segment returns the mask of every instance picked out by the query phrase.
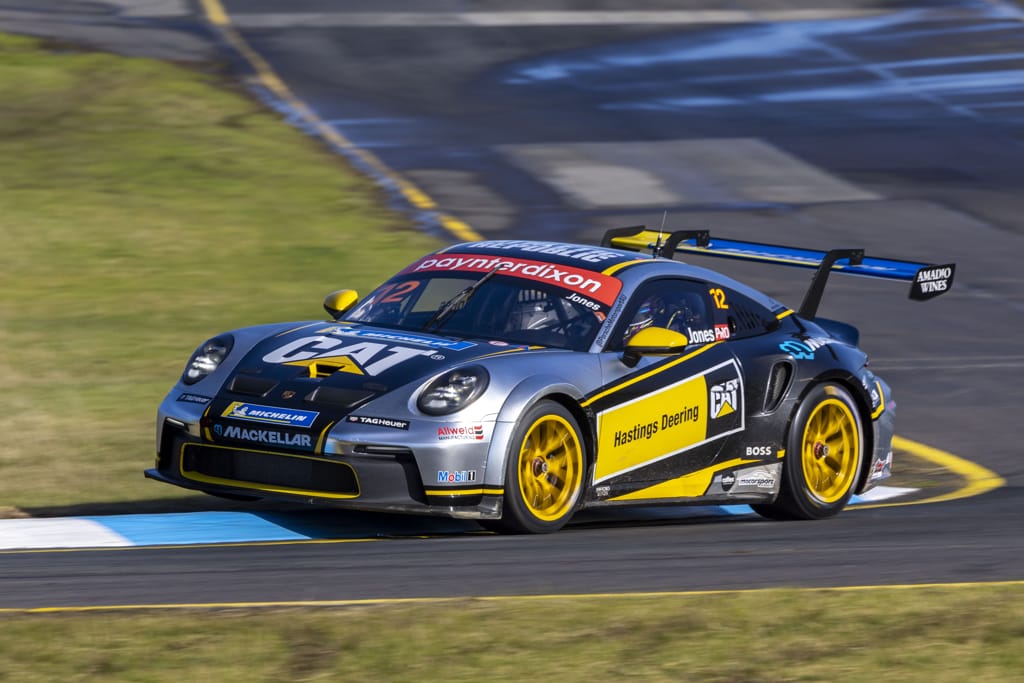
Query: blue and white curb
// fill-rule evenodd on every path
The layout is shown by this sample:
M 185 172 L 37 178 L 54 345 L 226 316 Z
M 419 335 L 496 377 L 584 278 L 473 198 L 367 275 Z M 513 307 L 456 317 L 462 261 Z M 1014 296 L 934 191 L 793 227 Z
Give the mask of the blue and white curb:
M 0 550 L 34 550 L 131 547 L 301 541 L 312 540 L 350 540 L 435 534 L 457 534 L 480 530 L 474 522 L 436 518 L 404 517 L 319 510 L 306 512 L 203 512 L 152 514 L 136 514 L 63 518 L 37 518 L 0 520 Z M 659 517 L 685 518 L 752 515 L 751 507 L 745 505 L 725 506 L 634 508 L 630 518 L 639 518 L 656 510 Z M 852 505 L 871 503 L 907 495 L 917 489 L 878 487 L 851 500 Z

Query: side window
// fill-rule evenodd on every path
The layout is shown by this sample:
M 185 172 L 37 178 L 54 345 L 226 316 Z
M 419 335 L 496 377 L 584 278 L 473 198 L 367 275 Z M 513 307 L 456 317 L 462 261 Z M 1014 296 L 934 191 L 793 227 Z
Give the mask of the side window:
M 714 306 L 713 315 L 713 322 L 716 330 L 728 329 L 728 339 L 745 338 L 767 333 L 776 327 L 778 323 L 775 317 L 768 309 L 745 296 L 727 288 L 722 288 L 712 285 L 710 289 Z
M 706 283 L 690 280 L 664 278 L 644 283 L 633 295 L 605 348 L 612 351 L 621 350 L 630 337 L 646 327 L 662 327 L 685 334 L 693 345 L 715 341 L 714 314 L 714 305 Z

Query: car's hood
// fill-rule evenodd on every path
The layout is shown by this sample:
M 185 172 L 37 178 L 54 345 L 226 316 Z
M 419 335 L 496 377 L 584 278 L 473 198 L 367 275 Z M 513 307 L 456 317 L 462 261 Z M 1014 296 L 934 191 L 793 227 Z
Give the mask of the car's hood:
M 292 329 L 260 341 L 240 360 L 224 385 L 221 398 L 247 399 L 265 405 L 302 407 L 321 406 L 336 416 L 347 412 L 377 396 L 414 381 L 426 378 L 451 366 L 483 357 L 524 351 L 527 347 L 480 340 L 464 340 L 418 332 L 408 332 L 358 324 L 321 322 Z

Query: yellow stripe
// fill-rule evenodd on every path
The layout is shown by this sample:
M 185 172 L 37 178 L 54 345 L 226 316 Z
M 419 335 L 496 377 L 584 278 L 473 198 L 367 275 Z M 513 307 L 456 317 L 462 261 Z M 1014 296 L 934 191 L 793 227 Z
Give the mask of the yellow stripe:
M 713 478 L 716 473 L 729 468 L 758 461 L 754 459 L 735 458 L 695 472 L 642 489 L 609 499 L 614 501 L 635 500 L 651 500 L 677 498 L 699 497 L 705 494 Z
M 880 382 L 876 380 L 875 385 L 879 393 L 880 400 L 878 408 L 871 414 L 871 419 L 875 420 L 884 412 L 885 408 L 885 396 L 881 386 Z
M 893 447 L 904 451 L 962 476 L 966 481 L 965 485 L 955 491 L 920 500 L 896 502 L 882 502 L 875 504 L 859 504 L 846 509 L 851 510 L 926 504 L 949 501 L 981 495 L 1006 485 L 1006 480 L 994 472 L 980 465 L 947 452 L 894 435 L 892 441 Z
M 611 266 L 602 272 L 603 275 L 607 275 L 609 276 L 629 266 L 640 263 L 647 263 L 652 261 L 649 259 L 635 259 Z
M 288 105 L 302 120 L 313 128 L 320 137 L 354 155 L 378 173 L 392 181 L 402 196 L 414 207 L 421 210 L 435 210 L 437 205 L 432 198 L 409 181 L 392 170 L 374 154 L 358 147 L 319 118 L 309 106 L 295 96 L 269 65 L 244 39 L 232 25 L 230 18 L 219 0 L 201 0 L 202 7 L 208 21 L 218 28 L 227 41 L 238 51 L 254 70 L 260 83 Z M 449 215 L 442 215 L 437 218 L 440 225 L 458 239 L 464 241 L 482 241 L 483 237 L 467 224 Z
M 776 315 L 777 320 L 781 320 L 793 314 L 795 312 L 791 309 L 788 309 Z
M 323 446 L 327 435 L 329 431 L 338 421 L 333 421 L 328 423 L 322 431 L 319 437 L 315 448 L 315 452 L 319 454 L 323 454 Z
M 720 343 L 721 342 L 714 342 L 655 369 L 624 382 L 590 398 L 580 403 L 582 407 L 587 407 L 602 398 L 666 370 L 686 361 L 704 352 Z
M 453 497 L 458 496 L 483 495 L 503 495 L 503 489 L 491 487 L 485 487 L 474 489 L 425 489 L 426 495 L 431 496 Z
M 745 589 L 720 589 L 681 591 L 563 594 L 472 596 L 473 601 L 497 603 L 526 602 L 558 600 L 654 599 L 724 595 L 791 593 L 803 593 L 922 590 L 927 589 L 965 589 L 991 587 L 1024 587 L 1024 579 L 986 582 L 964 582 L 879 585 L 863 585 L 799 588 L 787 587 Z M 187 603 L 178 604 L 162 603 L 132 605 L 128 604 L 93 606 L 59 606 L 28 608 L 0 608 L 0 614 L 37 614 L 118 611 L 205 609 L 248 609 L 314 607 L 341 607 L 412 604 L 417 605 L 444 604 L 463 605 L 467 596 L 448 597 L 370 598 L 357 599 Z

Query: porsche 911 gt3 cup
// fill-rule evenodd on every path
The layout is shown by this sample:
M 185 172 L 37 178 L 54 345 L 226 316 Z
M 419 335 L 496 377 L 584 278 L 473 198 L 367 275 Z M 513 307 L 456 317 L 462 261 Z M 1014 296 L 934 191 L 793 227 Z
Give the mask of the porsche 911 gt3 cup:
M 861 250 L 820 251 L 712 238 L 705 230 L 661 234 L 640 227 L 612 230 L 598 246 L 519 240 L 470 242 L 447 247 L 412 263 L 362 300 L 351 289 L 332 293 L 323 303 L 331 319 L 249 327 L 217 335 L 197 347 L 178 382 L 158 408 L 156 464 L 147 477 L 216 495 L 478 519 L 489 528 L 521 532 L 554 532 L 584 507 L 660 504 L 748 504 L 772 518 L 824 518 L 838 513 L 854 493 L 864 492 L 891 474 L 894 407 L 889 386 L 869 370 L 854 327 L 815 316 L 830 271 L 910 281 L 912 298 L 927 299 L 949 290 L 955 267 L 866 257 Z M 678 254 L 699 254 L 815 268 L 812 284 L 798 311 L 719 273 L 674 260 Z

